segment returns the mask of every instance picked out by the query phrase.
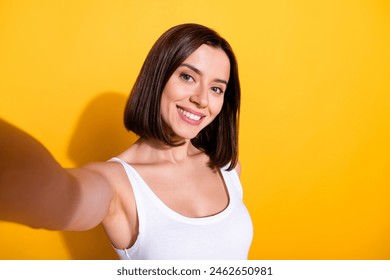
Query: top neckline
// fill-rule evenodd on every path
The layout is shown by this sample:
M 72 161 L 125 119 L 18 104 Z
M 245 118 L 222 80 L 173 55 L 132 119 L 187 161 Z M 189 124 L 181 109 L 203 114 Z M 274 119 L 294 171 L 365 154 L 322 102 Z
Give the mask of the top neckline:
M 235 204 L 232 198 L 232 194 L 233 190 L 227 173 L 223 168 L 219 169 L 222 176 L 223 183 L 226 187 L 228 194 L 228 204 L 224 209 L 217 213 L 209 216 L 201 217 L 189 217 L 179 213 L 167 206 L 152 190 L 136 169 L 130 164 L 119 158 L 114 157 L 112 160 L 120 162 L 126 166 L 136 178 L 138 182 L 144 185 L 144 188 L 142 188 L 148 196 L 162 212 L 171 217 L 182 222 L 192 224 L 206 224 L 218 221 L 224 218 L 230 214 Z M 136 188 L 131 181 L 130 181 L 132 188 Z

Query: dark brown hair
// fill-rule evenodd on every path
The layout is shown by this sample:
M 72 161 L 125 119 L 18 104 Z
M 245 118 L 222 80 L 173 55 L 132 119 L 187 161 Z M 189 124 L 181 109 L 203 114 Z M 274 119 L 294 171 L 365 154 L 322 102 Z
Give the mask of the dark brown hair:
M 224 96 L 223 106 L 218 116 L 191 141 L 194 146 L 204 151 L 210 157 L 210 166 L 219 168 L 229 164 L 228 170 L 232 170 L 238 162 L 238 127 L 240 100 L 240 87 L 237 63 L 235 56 L 229 43 L 212 29 L 198 24 L 183 24 L 171 28 L 162 35 L 153 46 L 146 58 L 132 90 L 125 109 L 124 118 L 125 127 L 145 139 L 155 139 L 172 146 L 176 146 L 181 144 L 171 140 L 165 130 L 160 111 L 160 103 L 163 90 L 168 80 L 181 63 L 203 44 L 222 49 L 230 59 L 230 76 Z

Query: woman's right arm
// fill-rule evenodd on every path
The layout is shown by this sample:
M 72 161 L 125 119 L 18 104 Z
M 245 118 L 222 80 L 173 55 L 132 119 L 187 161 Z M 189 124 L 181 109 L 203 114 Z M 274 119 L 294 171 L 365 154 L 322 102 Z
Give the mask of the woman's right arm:
M 100 164 L 94 164 L 88 165 L 82 168 L 68 169 L 63 169 L 44 146 L 23 131 L 0 119 L 0 220 L 15 222 L 27 225 L 36 228 L 43 228 L 57 230 L 87 230 L 99 224 L 107 216 L 113 196 L 113 191 L 103 172 L 99 172 Z

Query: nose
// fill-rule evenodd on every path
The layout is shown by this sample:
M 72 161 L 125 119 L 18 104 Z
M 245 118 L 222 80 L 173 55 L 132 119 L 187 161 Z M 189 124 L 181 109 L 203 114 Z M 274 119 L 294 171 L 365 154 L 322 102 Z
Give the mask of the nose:
M 203 88 L 199 87 L 198 89 L 194 91 L 192 95 L 190 97 L 190 101 L 195 104 L 198 108 L 205 108 L 208 106 L 209 102 L 208 97 L 208 93 L 206 88 Z

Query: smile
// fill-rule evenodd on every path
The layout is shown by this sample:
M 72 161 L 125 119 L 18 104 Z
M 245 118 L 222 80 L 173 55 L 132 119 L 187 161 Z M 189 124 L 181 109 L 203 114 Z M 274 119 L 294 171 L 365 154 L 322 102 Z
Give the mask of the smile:
M 177 109 L 185 116 L 193 120 L 196 120 L 197 121 L 201 119 L 201 116 L 195 115 L 180 108 Z
M 200 122 L 204 116 L 199 114 L 200 113 L 191 112 L 187 111 L 182 108 L 177 106 L 178 111 L 181 116 L 185 118 L 185 120 L 186 120 L 192 123 L 192 124 L 196 124 Z

